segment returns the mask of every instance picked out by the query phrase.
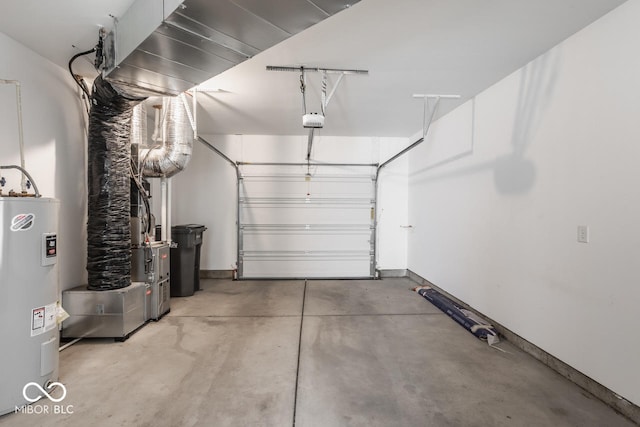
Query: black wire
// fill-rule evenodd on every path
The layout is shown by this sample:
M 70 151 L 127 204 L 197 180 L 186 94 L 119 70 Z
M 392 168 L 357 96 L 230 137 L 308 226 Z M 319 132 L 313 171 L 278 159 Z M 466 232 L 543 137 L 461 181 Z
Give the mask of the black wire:
M 143 186 L 141 182 L 137 178 L 139 171 L 132 158 L 131 160 L 131 173 L 133 180 L 137 187 L 142 198 L 145 208 L 147 220 L 146 232 L 149 233 L 151 232 L 151 210 L 149 202 L 149 196 Z
M 88 116 L 90 116 L 90 104 L 88 100 L 83 95 L 83 102 L 85 110 Z
M 143 197 L 143 201 L 145 206 L 147 219 L 147 225 L 146 229 L 148 234 L 151 233 L 151 217 L 152 215 L 148 197 L 147 196 L 146 191 L 144 192 L 145 196 Z
M 96 53 L 94 61 L 94 67 L 98 70 L 99 70 L 101 66 L 104 59 L 103 53 L 104 45 L 103 33 L 104 29 L 103 28 L 100 32 L 98 44 L 95 46 Z
M 70 72 L 74 80 L 86 95 L 89 100 L 91 96 L 83 80 L 78 78 L 74 73 L 72 67 L 73 62 L 79 57 L 90 54 L 96 51 L 98 49 L 95 47 L 91 49 L 83 52 L 75 54 L 69 61 L 68 66 Z

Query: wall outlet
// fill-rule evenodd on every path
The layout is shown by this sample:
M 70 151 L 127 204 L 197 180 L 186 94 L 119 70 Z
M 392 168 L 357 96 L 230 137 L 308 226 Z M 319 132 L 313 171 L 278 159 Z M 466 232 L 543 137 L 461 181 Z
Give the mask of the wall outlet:
M 589 243 L 589 227 L 585 225 L 579 225 L 577 229 L 577 241 L 583 243 Z

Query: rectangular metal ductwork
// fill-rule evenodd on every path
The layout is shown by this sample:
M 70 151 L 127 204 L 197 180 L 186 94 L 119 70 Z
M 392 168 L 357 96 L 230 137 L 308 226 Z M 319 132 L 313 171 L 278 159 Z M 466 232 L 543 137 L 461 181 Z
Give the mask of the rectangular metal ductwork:
M 246 60 L 266 49 L 350 6 L 360 0 L 185 0 L 137 0 L 117 23 L 115 30 L 108 35 L 105 41 L 105 64 L 103 74 L 109 81 L 126 88 L 137 95 L 177 95 Z

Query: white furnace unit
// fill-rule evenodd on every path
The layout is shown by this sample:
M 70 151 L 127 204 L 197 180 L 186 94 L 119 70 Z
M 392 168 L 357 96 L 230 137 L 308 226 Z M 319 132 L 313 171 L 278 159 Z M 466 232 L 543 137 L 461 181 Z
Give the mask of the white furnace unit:
M 58 246 L 58 223 L 59 201 L 50 198 L 0 197 L 0 341 L 2 345 L 0 371 L 0 415 L 13 411 L 28 402 L 25 393 L 31 398 L 42 395 L 35 386 L 25 387 L 30 383 L 35 383 L 48 392 L 47 386 L 58 379 L 59 360 L 58 356 L 59 334 L 57 322 L 58 284 L 57 252 Z

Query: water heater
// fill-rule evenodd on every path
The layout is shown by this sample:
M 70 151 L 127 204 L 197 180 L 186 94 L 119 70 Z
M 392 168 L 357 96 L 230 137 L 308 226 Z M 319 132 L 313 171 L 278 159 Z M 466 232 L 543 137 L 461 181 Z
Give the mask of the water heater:
M 35 382 L 46 390 L 49 383 L 57 381 L 59 362 L 58 356 L 59 334 L 56 316 L 59 295 L 57 258 L 58 252 L 58 223 L 59 201 L 48 198 L 16 197 L 0 197 L 0 341 L 2 345 L 0 371 L 0 415 L 10 412 L 27 403 L 23 390 L 28 383 Z M 37 390 L 31 386 L 29 397 L 36 395 Z

